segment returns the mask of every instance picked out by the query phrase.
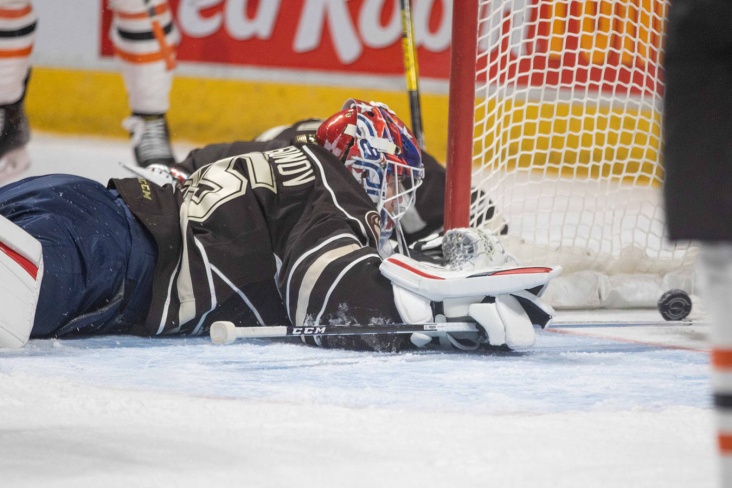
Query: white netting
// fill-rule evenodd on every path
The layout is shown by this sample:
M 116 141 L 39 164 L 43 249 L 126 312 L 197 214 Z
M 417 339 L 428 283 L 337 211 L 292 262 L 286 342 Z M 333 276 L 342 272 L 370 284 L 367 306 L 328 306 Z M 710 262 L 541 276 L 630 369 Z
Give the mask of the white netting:
M 663 174 L 660 164 L 662 83 L 660 69 L 667 2 L 663 0 L 622 0 L 608 1 L 482 0 L 479 9 L 475 140 L 473 186 L 481 188 L 508 222 L 509 232 L 504 245 L 525 264 L 561 264 L 568 273 L 589 270 L 607 275 L 630 274 L 658 276 L 662 287 L 673 286 L 689 289 L 695 250 L 685 246 L 671 245 L 665 238 L 660 190 Z

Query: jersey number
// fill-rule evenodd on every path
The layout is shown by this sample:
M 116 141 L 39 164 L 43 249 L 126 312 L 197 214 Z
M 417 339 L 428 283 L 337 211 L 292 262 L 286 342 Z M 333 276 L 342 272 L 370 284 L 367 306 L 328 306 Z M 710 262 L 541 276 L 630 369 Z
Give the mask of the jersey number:
M 193 221 L 202 222 L 209 218 L 218 207 L 245 194 L 248 183 L 247 178 L 234 168 L 238 156 L 217 161 L 191 176 L 191 184 L 186 191 L 184 204 L 187 208 L 188 219 Z

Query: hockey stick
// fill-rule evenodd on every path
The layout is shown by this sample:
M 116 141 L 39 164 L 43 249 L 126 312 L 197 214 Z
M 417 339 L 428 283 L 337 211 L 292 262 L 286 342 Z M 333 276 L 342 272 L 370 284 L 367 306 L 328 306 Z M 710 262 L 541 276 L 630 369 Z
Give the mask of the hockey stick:
M 151 0 L 145 0 L 146 11 L 151 22 L 154 36 L 159 44 L 168 71 L 172 70 L 176 67 L 176 62 L 174 50 L 167 42 L 164 31 L 159 21 L 155 17 L 157 14 L 156 7 L 151 4 Z
M 483 332 L 474 322 L 453 322 L 418 324 L 404 324 L 340 326 L 323 325 L 298 327 L 290 326 L 270 326 L 236 327 L 233 323 L 226 321 L 218 321 L 213 323 L 210 329 L 210 337 L 215 344 L 229 344 L 240 338 L 267 338 L 348 335 L 383 334 L 401 334 L 422 333 L 428 335 L 438 335 L 447 333 L 468 332 Z
M 627 320 L 587 321 L 578 320 L 566 321 L 553 321 L 549 324 L 551 328 L 590 328 L 613 327 L 631 327 L 654 326 L 682 326 L 705 325 L 705 322 L 694 320 L 689 320 L 669 321 L 662 319 L 657 320 Z
M 400 0 L 400 5 L 402 17 L 402 41 L 405 75 L 410 107 L 412 127 L 412 131 L 419 143 L 420 149 L 424 150 L 425 146 L 422 119 L 419 87 L 418 82 L 418 68 L 411 16 L 411 9 L 410 0 Z
M 386 334 L 405 334 L 420 333 L 436 336 L 448 333 L 467 332 L 475 332 L 482 333 L 483 329 L 474 322 L 452 322 L 417 324 L 360 325 L 350 326 L 330 326 L 326 325 L 295 327 L 291 326 L 266 326 L 236 327 L 233 323 L 226 321 L 219 321 L 213 323 L 210 329 L 210 337 L 215 344 L 229 344 L 238 339 L 295 337 L 347 335 Z M 548 328 L 590 328 L 613 327 L 670 326 L 680 326 L 701 325 L 702 323 L 690 320 L 682 321 L 649 320 L 628 322 L 616 321 L 559 321 L 550 323 Z

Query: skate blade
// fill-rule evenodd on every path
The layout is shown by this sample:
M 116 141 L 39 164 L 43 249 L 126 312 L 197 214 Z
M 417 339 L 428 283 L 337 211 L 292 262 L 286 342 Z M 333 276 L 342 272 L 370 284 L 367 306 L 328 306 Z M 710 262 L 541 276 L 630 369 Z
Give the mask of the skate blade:
M 30 165 L 30 156 L 25 146 L 10 151 L 0 158 L 0 184 L 4 184 L 14 177 L 25 171 Z

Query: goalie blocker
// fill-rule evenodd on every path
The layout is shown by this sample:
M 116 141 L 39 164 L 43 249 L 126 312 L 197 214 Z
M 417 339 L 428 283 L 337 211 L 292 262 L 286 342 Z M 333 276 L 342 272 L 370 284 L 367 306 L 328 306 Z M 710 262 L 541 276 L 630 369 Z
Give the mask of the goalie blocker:
M 393 255 L 385 260 L 380 267 L 382 274 L 392 281 L 395 301 L 398 311 L 405 322 L 415 324 L 431 322 L 475 321 L 485 333 L 485 337 L 475 333 L 448 333 L 443 336 L 452 346 L 461 349 L 476 349 L 483 343 L 517 349 L 534 346 L 536 336 L 534 326 L 547 327 L 554 314 L 554 310 L 539 299 L 550 281 L 561 273 L 561 268 L 543 267 L 503 266 L 471 271 L 454 271 L 412 259 L 403 255 Z M 418 346 L 427 344 L 431 340 L 430 336 L 414 333 L 411 341 Z

